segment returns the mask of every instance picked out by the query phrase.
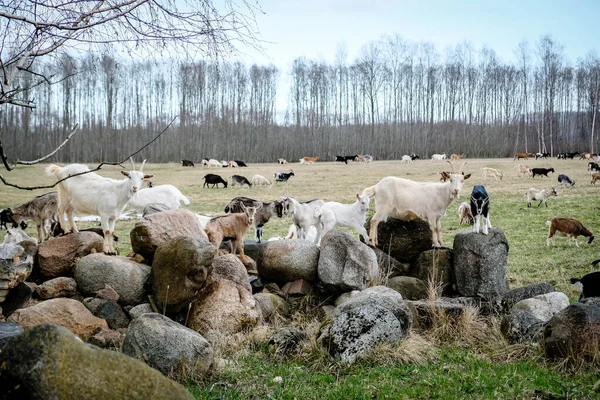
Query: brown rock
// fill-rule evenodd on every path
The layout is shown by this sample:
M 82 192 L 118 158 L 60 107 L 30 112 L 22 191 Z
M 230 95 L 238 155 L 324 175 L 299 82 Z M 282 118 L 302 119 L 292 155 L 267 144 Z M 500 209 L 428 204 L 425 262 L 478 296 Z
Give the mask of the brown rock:
M 99 290 L 95 292 L 96 297 L 99 298 L 104 299 L 111 300 L 117 303 L 120 297 L 120 296 L 110 285 L 106 284 L 104 288 Z
M 311 283 L 306 280 L 300 279 L 295 281 L 286 283 L 281 289 L 283 293 L 290 295 L 306 295 L 310 293 L 313 287 Z
M 97 333 L 89 338 L 88 342 L 101 348 L 111 348 L 116 349 L 120 348 L 122 343 L 124 339 L 124 335 L 120 332 L 116 330 L 106 329 L 102 329 Z
M 51 299 L 59 297 L 71 297 L 76 295 L 76 283 L 73 278 L 65 277 L 59 277 L 45 282 L 35 288 L 35 294 L 42 299 Z
M 63 326 L 82 338 L 86 338 L 93 335 L 101 329 L 108 329 L 108 325 L 106 321 L 96 317 L 80 302 L 72 299 L 64 298 L 58 298 L 45 301 L 31 307 L 17 310 L 9 317 L 9 321 L 18 323 L 26 329 L 47 323 Z
M 215 257 L 212 264 L 212 269 L 207 277 L 206 284 L 209 285 L 219 280 L 229 280 L 243 287 L 247 290 L 251 292 L 252 290 L 248 277 L 248 273 L 239 258 L 231 254 L 227 254 L 221 256 Z
M 134 228 L 130 234 L 132 248 L 134 252 L 140 254 L 151 264 L 156 250 L 156 249 L 168 241 L 181 236 L 200 238 L 204 239 L 208 242 L 208 238 L 195 214 L 188 210 L 182 209 L 169 210 L 151 214 L 137 221 Z
M 41 244 L 38 249 L 38 258 L 41 274 L 47 277 L 71 276 L 76 259 L 92 253 L 92 249 L 96 249 L 99 253 L 103 251 L 103 238 L 98 234 L 91 232 L 82 232 L 75 234 L 71 234 L 49 240 Z

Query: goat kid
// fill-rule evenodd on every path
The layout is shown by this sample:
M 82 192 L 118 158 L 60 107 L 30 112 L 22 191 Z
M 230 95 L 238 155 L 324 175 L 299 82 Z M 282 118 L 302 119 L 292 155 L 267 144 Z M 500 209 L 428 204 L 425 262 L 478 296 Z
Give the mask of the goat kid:
M 297 230 L 297 239 L 306 239 L 306 233 L 311 226 L 316 226 L 320 223 L 319 218 L 315 216 L 315 210 L 320 207 L 325 203 L 323 200 L 317 199 L 301 203 L 293 197 L 282 197 L 283 211 L 285 215 L 291 215 L 292 221 L 296 226 Z M 317 244 L 319 239 L 318 235 L 313 243 Z
M 254 207 L 246 207 L 241 203 L 241 213 L 228 214 L 224 216 L 219 216 L 212 219 L 206 225 L 205 230 L 210 242 L 218 249 L 224 240 L 231 240 L 231 253 L 235 255 L 238 248 L 241 260 L 245 258 L 244 249 L 244 238 L 249 228 L 254 223 L 254 218 L 256 211 L 262 206 Z
M 141 213 L 147 205 L 153 203 L 160 203 L 165 205 L 171 209 L 176 209 L 180 208 L 180 203 L 182 202 L 187 205 L 190 204 L 189 199 L 185 196 L 173 185 L 165 184 L 167 185 L 160 185 L 142 189 L 137 191 L 137 193 L 129 200 L 128 205 Z
M 365 243 L 370 243 L 367 231 L 364 226 L 366 222 L 366 215 L 369 209 L 370 201 L 370 197 L 356 194 L 357 200 L 351 204 L 343 204 L 336 202 L 327 202 L 315 210 L 315 215 L 320 221 L 316 224 L 317 232 L 317 243 L 319 244 L 324 236 L 337 225 L 353 228 L 361 235 Z
M 444 153 L 442 154 L 433 154 L 431 158 L 432 161 L 441 161 L 446 159 L 446 154 Z
M 38 196 L 26 203 L 12 210 L 12 220 L 17 224 L 22 223 L 27 219 L 32 219 L 36 224 L 38 240 L 41 243 L 50 237 L 50 232 L 47 231 L 46 227 L 50 225 L 52 221 L 55 217 L 58 211 L 59 203 L 59 197 L 57 192 L 51 192 Z
M 488 177 L 492 177 L 496 180 L 502 180 L 503 176 L 503 174 L 494 168 L 485 167 L 483 168 L 482 169 L 482 177 L 484 180 Z
M 236 197 L 227 204 L 223 210 L 227 213 L 238 213 L 242 212 L 241 204 L 247 207 L 258 207 L 254 217 L 253 223 L 255 230 L 255 239 L 260 243 L 262 240 L 262 233 L 264 225 L 273 217 L 282 218 L 283 214 L 283 206 L 282 202 L 276 201 L 270 202 L 268 203 L 259 201 L 246 197 Z
M 252 180 L 252 184 L 256 186 L 268 186 L 272 184 L 267 178 L 261 175 L 255 174 L 257 175 L 253 175 Z
M 66 211 L 71 230 L 75 233 L 79 232 L 73 220 L 73 212 L 76 210 L 83 213 L 100 216 L 102 228 L 105 234 L 103 250 L 105 254 L 112 255 L 116 254 L 112 238 L 114 234 L 116 220 L 122 213 L 127 203 L 136 193 L 142 187 L 144 179 L 150 179 L 153 175 L 143 174 L 144 162 L 138 172 L 131 158 L 132 170 L 128 172 L 120 171 L 126 178 L 121 180 L 117 180 L 103 177 L 89 170 L 84 164 L 71 164 L 61 168 L 56 165 L 51 165 L 46 168 L 46 174 L 55 176 L 59 180 L 66 179 L 58 184 L 59 205 L 58 210 L 58 216 L 61 227 L 64 231 L 68 230 L 64 218 Z
M 489 216 L 489 196 L 484 186 L 482 185 L 475 185 L 471 193 L 470 202 L 471 213 L 475 220 L 474 223 L 473 232 L 479 233 L 480 223 L 481 216 L 483 218 L 483 234 L 488 235 L 488 228 L 492 228 Z
M 474 224 L 474 220 L 473 215 L 471 211 L 471 207 L 469 202 L 461 202 L 458 208 L 459 224 L 460 226 L 464 223 L 468 225 Z
M 560 174 L 557 179 L 559 184 L 570 188 L 573 188 L 575 184 L 575 182 L 571 180 L 568 176 L 564 174 Z
M 530 188 L 526 193 L 528 205 L 528 209 L 530 207 L 533 201 L 540 201 L 538 206 L 539 208 L 543 202 L 547 208 L 547 198 L 554 196 L 558 196 L 557 192 L 554 188 L 548 189 L 542 189 Z
M 588 237 L 588 244 L 591 244 L 595 237 L 592 232 L 585 228 L 581 222 L 575 219 L 564 217 L 556 217 L 546 222 L 546 226 L 549 226 L 549 233 L 547 239 L 547 246 L 550 246 L 550 241 L 554 245 L 555 243 L 554 236 L 566 236 L 568 239 L 568 243 L 570 246 L 573 238 L 576 246 L 579 247 L 577 240 L 578 235 Z

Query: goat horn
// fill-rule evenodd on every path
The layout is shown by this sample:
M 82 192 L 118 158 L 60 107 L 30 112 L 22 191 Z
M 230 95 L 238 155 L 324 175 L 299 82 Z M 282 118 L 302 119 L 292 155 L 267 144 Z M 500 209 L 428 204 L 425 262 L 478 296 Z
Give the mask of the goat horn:
M 134 162 L 132 157 L 130 157 L 130 159 L 132 167 L 132 171 L 136 170 L 135 169 Z
M 145 164 L 146 163 L 146 159 L 144 159 L 141 167 L 139 171 L 140 172 L 142 172 Z
M 452 172 L 455 173 L 456 173 L 456 171 L 454 163 L 450 160 L 446 160 L 452 167 Z
M 461 166 L 459 170 L 459 173 L 462 173 L 463 168 L 467 163 L 468 162 L 464 161 Z

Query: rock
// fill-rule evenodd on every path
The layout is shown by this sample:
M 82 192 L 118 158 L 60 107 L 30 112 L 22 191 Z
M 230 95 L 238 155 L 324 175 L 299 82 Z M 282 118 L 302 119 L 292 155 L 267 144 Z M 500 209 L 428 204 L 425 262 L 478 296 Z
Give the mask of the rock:
M 264 243 L 260 248 L 260 253 L 257 262 L 257 270 L 261 278 L 271 281 L 280 282 L 291 282 L 299 279 L 303 279 L 314 282 L 317 280 L 317 268 L 319 257 L 319 248 L 313 243 L 306 240 L 278 240 Z
M 321 247 L 318 265 L 318 275 L 319 279 L 326 289 L 333 292 L 338 293 L 354 290 L 360 290 L 365 289 L 374 283 L 378 277 L 379 269 L 376 255 L 368 246 L 347 234 L 343 232 L 335 230 L 331 230 L 321 239 Z
M 253 291 L 249 281 L 249 277 L 245 267 L 238 257 L 232 254 L 226 254 L 214 258 L 210 272 L 207 277 L 206 284 L 209 285 L 216 281 L 225 279 L 233 282 L 243 287 L 249 291 Z
M 120 349 L 124 338 L 124 335 L 120 332 L 116 330 L 102 329 L 97 333 L 89 338 L 88 337 L 88 342 L 92 344 L 101 348 Z
M 192 304 L 188 322 L 190 328 L 202 334 L 214 331 L 225 333 L 233 333 L 257 325 L 262 319 L 261 308 L 250 292 L 243 286 L 228 280 L 218 280 L 202 289 L 197 298 Z
M 188 210 L 182 209 L 176 209 L 159 212 L 151 214 L 137 221 L 134 228 L 130 233 L 131 244 L 134 252 L 142 255 L 149 263 L 153 262 L 154 254 L 157 248 L 169 241 L 178 237 L 188 237 L 209 240 L 195 214 Z
M 378 226 L 378 238 L 379 248 L 386 254 L 388 254 L 397 261 L 402 262 L 411 263 L 421 252 L 431 249 L 433 244 L 432 239 L 432 233 L 428 223 L 422 219 L 410 220 L 402 220 L 391 217 L 389 217 L 386 222 L 381 222 Z M 370 217 L 365 226 L 368 232 L 370 230 Z
M 149 278 L 150 272 L 150 267 L 135 262 L 125 257 L 119 256 L 109 256 L 102 254 L 91 254 L 78 260 L 74 272 L 74 277 L 77 283 L 78 288 L 84 295 L 93 295 L 99 290 L 103 289 L 108 285 L 114 289 L 119 295 L 119 303 L 125 305 L 136 305 L 142 303 L 146 298 L 145 286 Z
M 33 292 L 31 288 L 23 282 L 21 282 L 15 287 L 10 290 L 7 296 L 2 304 L 2 315 L 7 318 L 17 310 L 20 309 L 31 299 Z
M 256 301 L 258 302 L 261 309 L 262 315 L 265 320 L 269 321 L 277 314 L 286 317 L 290 315 L 290 309 L 288 303 L 280 297 L 276 295 L 269 293 L 258 293 L 253 295 Z
M 454 269 L 457 288 L 458 292 L 464 296 L 478 296 L 489 299 L 502 295 L 508 291 L 508 285 L 506 279 L 506 267 L 509 247 L 505 235 L 500 229 L 491 228 L 488 235 L 474 233 L 470 230 L 458 232 L 454 240 Z
M 348 301 L 350 298 L 355 296 L 361 293 L 362 292 L 358 290 L 354 290 L 352 291 L 343 293 L 339 296 L 337 297 L 335 301 L 335 305 L 336 307 Z
M 430 284 L 430 281 L 435 284 L 435 288 L 439 288 L 438 293 L 440 295 L 450 293 L 453 281 L 453 253 L 451 249 L 443 248 L 439 249 L 431 249 L 423 252 L 411 263 L 410 276 L 420 279 L 426 286 Z
M 73 275 L 72 270 L 76 260 L 89 254 L 94 250 L 101 254 L 103 250 L 103 238 L 99 235 L 93 232 L 80 232 L 75 234 L 70 234 L 48 240 L 39 245 L 38 250 L 38 260 L 41 274 L 47 277 L 69 276 Z
M 422 300 L 428 298 L 428 292 L 426 284 L 421 280 L 416 278 L 404 276 L 399 276 L 388 279 L 386 286 L 396 291 L 401 294 L 403 299 L 410 300 Z
M 505 313 L 509 312 L 515 304 L 523 300 L 528 299 L 543 294 L 549 293 L 555 291 L 554 287 L 546 282 L 541 283 L 535 283 L 511 290 L 502 295 L 500 302 L 500 312 Z
M 512 344 L 528 341 L 533 341 L 539 339 L 541 336 L 545 322 L 534 316 L 531 312 L 514 308 L 509 314 L 503 316 L 501 324 L 501 332 L 508 342 Z
M 19 244 L 9 243 L 11 244 L 0 244 L 0 303 L 5 302 L 11 291 L 27 279 L 30 275 L 33 269 L 34 258 L 25 252 L 25 248 Z
M 570 304 L 568 297 L 564 293 L 558 292 L 552 292 L 545 294 L 536 296 L 532 298 L 523 300 L 513 306 L 513 310 L 520 310 L 529 312 L 536 318 L 544 322 L 548 321 L 556 314 L 565 308 Z
M 360 356 L 370 351 L 377 345 L 381 343 L 396 343 L 409 332 L 412 322 L 412 316 L 400 294 L 388 288 L 381 286 L 377 286 L 363 290 L 359 295 L 353 297 L 335 309 L 330 318 L 323 324 L 318 335 L 318 342 L 333 356 L 343 361 L 352 363 Z
M 66 298 L 58 298 L 41 302 L 33 306 L 15 311 L 7 320 L 18 323 L 26 329 L 41 325 L 48 323 L 59 325 L 68 329 L 76 335 L 82 338 L 86 338 L 93 335 L 102 328 L 106 329 L 108 326 L 106 321 L 96 317 L 81 303 L 75 300 Z
M 67 400 L 103 399 L 107 400 L 128 399 L 193 399 L 192 395 L 181 385 L 164 377 L 161 373 L 149 367 L 143 363 L 119 352 L 100 349 L 83 342 L 63 328 L 51 325 L 41 325 L 8 340 L 6 346 L 0 354 L 0 363 L 3 367 L 2 375 L 3 383 L 0 387 L 0 397 L 4 397 L 10 391 L 12 398 L 58 399 Z
M 84 305 L 97 317 L 106 320 L 110 329 L 127 328 L 130 321 L 129 319 L 121 307 L 115 302 L 111 300 L 96 298 L 84 300 Z
M 313 287 L 312 283 L 306 280 L 301 279 L 291 282 L 287 282 L 281 289 L 283 293 L 290 295 L 307 295 L 312 291 Z
M 133 320 L 130 325 L 124 340 L 122 348 L 122 352 L 142 361 L 166 375 L 173 373 L 177 374 L 193 372 L 193 374 L 206 372 L 211 366 L 213 361 L 213 350 L 211 345 L 198 333 L 175 322 L 160 314 L 154 313 L 147 313 Z
M 159 212 L 171 210 L 171 208 L 165 204 L 159 203 L 148 203 L 143 209 L 142 214 L 142 218 L 146 218 L 145 217 L 155 213 L 159 213 Z
M 36 287 L 35 291 L 36 295 L 42 299 L 50 299 L 60 297 L 73 297 L 76 293 L 76 283 L 73 278 L 65 277 L 58 277 L 45 282 L 40 285 Z
M 23 327 L 16 323 L 12 322 L 0 322 L 0 346 L 2 346 L 5 341 L 14 336 L 17 336 L 25 331 Z M 0 380 L 1 383 L 1 377 Z
M 129 315 L 131 319 L 133 319 L 137 318 L 143 314 L 147 313 L 151 313 L 155 312 L 152 308 L 152 307 L 149 303 L 145 303 L 134 307 L 129 310 Z
M 380 274 L 384 277 L 392 275 L 407 275 L 409 272 L 409 264 L 403 263 L 398 261 L 381 250 L 380 249 L 371 247 L 371 249 L 376 253 L 377 261 L 379 266 Z
M 570 305 L 552 317 L 545 326 L 544 330 L 542 343 L 546 356 L 551 359 L 556 359 L 575 358 L 585 360 L 593 360 L 597 358 L 598 347 L 600 349 L 600 298 L 590 298 L 581 302 L 577 302 Z
M 418 321 L 420 329 L 429 329 L 435 320 L 439 315 L 443 315 L 446 318 L 456 319 L 462 316 L 465 312 L 467 308 L 474 308 L 478 307 L 475 303 L 471 303 L 469 300 L 444 298 L 432 301 L 428 300 L 407 301 L 413 312 L 413 320 Z
M 98 298 L 104 299 L 111 300 L 117 303 L 120 297 L 119 295 L 110 285 L 106 284 L 104 288 L 96 291 L 94 295 Z
M 194 237 L 180 237 L 162 242 L 156 251 L 152 265 L 151 280 L 153 296 L 157 307 L 162 310 L 166 308 L 167 312 L 176 312 L 188 305 L 205 282 L 215 259 L 216 249 L 207 239 Z M 246 284 L 248 284 L 246 275 Z M 161 213 L 152 215 L 160 215 Z
M 268 344 L 277 346 L 275 353 L 277 356 L 282 357 L 295 351 L 300 343 L 307 338 L 306 334 L 298 329 L 293 327 L 283 327 L 276 333 L 270 338 Z

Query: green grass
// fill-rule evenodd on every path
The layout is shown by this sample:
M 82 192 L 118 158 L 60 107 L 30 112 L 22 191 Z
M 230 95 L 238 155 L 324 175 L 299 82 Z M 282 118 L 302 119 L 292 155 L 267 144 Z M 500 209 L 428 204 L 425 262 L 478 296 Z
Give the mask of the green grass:
M 600 377 L 598 364 L 588 364 L 575 369 L 544 361 L 538 348 L 521 349 L 504 343 L 493 325 L 486 340 L 444 343 L 429 339 L 421 346 L 432 349 L 418 359 L 406 356 L 407 349 L 379 349 L 373 357 L 349 367 L 342 366 L 314 348 L 302 351 L 299 355 L 280 360 L 266 344 L 267 337 L 255 337 L 256 332 L 237 334 L 240 344 L 222 343 L 216 346 L 218 355 L 232 362 L 229 367 L 217 366 L 211 375 L 188 386 L 198 399 L 230 398 L 325 399 L 356 398 L 427 398 L 452 399 L 456 398 L 511 399 L 600 398 L 600 393 L 592 392 L 592 387 Z M 546 280 L 575 301 L 578 296 L 578 289 L 569 283 L 569 278 L 582 276 L 590 271 L 589 262 L 600 257 L 597 241 L 590 246 L 580 239 L 580 247 L 568 246 L 565 238 L 557 238 L 555 247 L 546 248 L 546 220 L 555 216 L 569 216 L 580 220 L 588 229 L 597 234 L 600 223 L 599 187 L 591 185 L 585 161 L 542 160 L 522 162 L 531 166 L 554 167 L 557 173 L 547 178 L 516 177 L 516 163 L 508 159 L 469 160 L 464 171 L 474 174 L 465 184 L 459 200 L 451 204 L 442 222 L 444 242 L 451 247 L 455 233 L 468 227 L 458 225 L 457 209 L 459 202 L 468 200 L 473 185 L 483 182 L 491 196 L 491 224 L 505 232 L 510 246 L 507 273 L 511 288 Z M 232 197 L 247 196 L 266 201 L 290 195 L 304 201 L 314 198 L 352 203 L 356 194 L 386 176 L 392 175 L 422 181 L 438 181 L 440 171 L 451 169 L 447 163 L 422 160 L 405 166 L 398 161 L 377 161 L 369 165 L 320 162 L 314 165 L 298 165 L 254 164 L 247 168 L 231 169 L 183 168 L 176 164 L 148 164 L 146 169 L 155 185 L 170 183 L 178 187 L 191 201 L 188 208 L 199 214 L 218 215 Z M 254 173 L 271 178 L 274 171 L 287 172 L 291 166 L 296 175 L 287 183 L 249 190 L 245 188 L 209 189 L 202 187 L 202 177 L 209 172 L 228 178 L 235 173 L 251 178 Z M 559 196 L 548 199 L 548 207 L 527 208 L 525 193 L 530 187 L 544 188 L 557 187 L 556 177 L 563 172 L 576 181 L 575 189 L 557 188 Z M 43 174 L 44 165 L 2 172 L 9 180 L 25 185 L 51 184 L 53 180 Z M 17 206 L 48 189 L 30 192 L 0 186 L 0 207 Z M 118 221 L 116 225 L 120 251 L 125 256 L 130 250 L 129 232 L 136 221 Z M 270 221 L 264 228 L 264 236 L 286 235 L 290 218 Z M 496 168 L 505 173 L 503 181 L 481 180 L 481 168 L 485 166 Z M 297 311 L 288 323 L 302 327 L 319 322 Z M 119 179 L 119 168 L 105 167 L 99 174 Z M 283 384 L 272 382 L 275 376 L 283 377 Z M 35 236 L 35 228 L 31 223 L 27 232 Z M 312 347 L 318 347 L 311 336 Z M 344 230 L 358 237 L 355 232 Z

